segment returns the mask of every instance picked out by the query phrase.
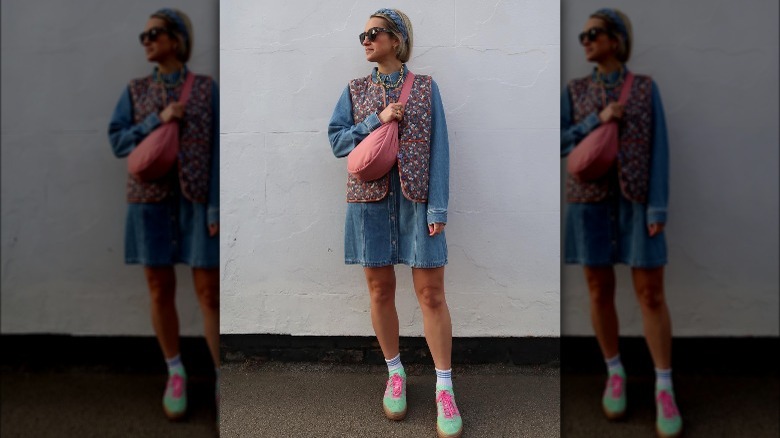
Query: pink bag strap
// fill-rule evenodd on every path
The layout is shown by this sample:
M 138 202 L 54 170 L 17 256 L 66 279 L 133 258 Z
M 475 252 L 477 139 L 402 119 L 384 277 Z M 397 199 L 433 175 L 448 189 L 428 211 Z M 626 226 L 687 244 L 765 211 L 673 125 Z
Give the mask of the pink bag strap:
M 630 71 L 627 71 L 623 86 L 621 90 L 621 94 L 618 101 L 621 105 L 625 105 L 627 102 L 633 82 L 634 76 Z
M 186 106 L 194 81 L 195 75 L 190 72 L 187 72 L 187 77 L 184 83 L 184 86 L 179 101 L 181 103 Z
M 408 71 L 402 88 L 400 97 L 398 103 L 405 104 L 408 99 L 413 83 L 415 76 L 411 71 Z

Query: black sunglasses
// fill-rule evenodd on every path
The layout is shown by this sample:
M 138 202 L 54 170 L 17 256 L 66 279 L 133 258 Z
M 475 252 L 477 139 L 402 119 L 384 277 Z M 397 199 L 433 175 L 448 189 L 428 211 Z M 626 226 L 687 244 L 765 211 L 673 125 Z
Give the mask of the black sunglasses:
M 367 36 L 370 42 L 373 42 L 381 32 L 390 33 L 388 34 L 393 34 L 393 32 L 387 29 L 378 27 L 370 28 L 367 32 L 360 33 L 359 36 L 361 46 Z
M 149 42 L 154 42 L 158 39 L 160 35 L 165 34 L 169 34 L 170 36 L 170 31 L 167 29 L 159 27 L 155 27 L 150 29 L 147 31 L 140 33 L 139 38 L 142 45 L 148 37 Z
M 607 29 L 599 27 L 595 27 L 579 34 L 579 40 L 580 44 L 584 45 L 587 41 L 592 42 L 596 41 L 601 34 L 609 34 Z

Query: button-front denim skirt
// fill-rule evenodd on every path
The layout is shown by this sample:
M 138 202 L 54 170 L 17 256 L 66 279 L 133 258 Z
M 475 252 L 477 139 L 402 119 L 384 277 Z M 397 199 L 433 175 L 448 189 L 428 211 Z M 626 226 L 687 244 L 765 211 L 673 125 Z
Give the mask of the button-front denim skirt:
M 403 264 L 416 268 L 433 268 L 447 265 L 447 246 L 444 232 L 433 237 L 429 236 L 427 220 L 427 204 L 410 201 L 402 194 L 398 170 L 395 166 L 390 172 L 390 187 L 388 195 L 380 201 L 359 203 L 347 203 L 345 233 L 345 264 L 359 264 L 365 267 L 379 267 L 398 264 Z
M 168 266 L 176 264 L 186 264 L 192 267 L 203 268 L 219 267 L 219 236 L 210 237 L 208 233 L 207 218 L 207 205 L 203 203 L 193 203 L 187 199 L 177 190 L 175 195 L 161 202 L 153 203 L 129 203 L 128 207 L 125 234 L 125 263 L 130 264 L 140 264 L 146 266 Z
M 648 234 L 646 218 L 646 205 L 630 201 L 620 194 L 612 192 L 608 199 L 600 202 L 588 203 L 567 203 L 565 234 L 565 263 L 570 264 L 579 264 L 592 267 L 613 265 L 619 263 L 638 268 L 651 268 L 663 266 L 667 263 L 667 252 L 664 232 L 651 238 Z

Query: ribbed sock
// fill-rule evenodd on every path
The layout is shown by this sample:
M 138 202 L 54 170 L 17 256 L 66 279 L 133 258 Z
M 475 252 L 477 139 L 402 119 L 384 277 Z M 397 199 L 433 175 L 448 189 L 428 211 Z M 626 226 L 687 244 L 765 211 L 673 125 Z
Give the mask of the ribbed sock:
M 625 374 L 622 363 L 620 359 L 620 355 L 618 354 L 611 358 L 606 358 L 605 361 L 607 368 L 608 374 L 611 375 L 618 372 Z
M 656 376 L 656 388 L 672 389 L 672 368 L 666 369 L 661 369 L 655 368 Z
M 437 378 L 436 385 L 445 385 L 451 387 L 453 386 L 452 379 L 452 369 L 445 370 L 435 369 Z
M 400 355 L 400 353 L 391 359 L 385 359 L 385 361 L 388 367 L 388 370 L 389 374 L 393 374 L 393 372 L 399 370 L 403 370 L 403 366 L 401 362 Z
M 171 358 L 166 358 L 166 362 L 168 367 L 169 376 L 170 375 L 174 374 L 177 370 L 179 374 L 185 375 L 184 371 L 184 367 L 179 353 L 175 357 Z

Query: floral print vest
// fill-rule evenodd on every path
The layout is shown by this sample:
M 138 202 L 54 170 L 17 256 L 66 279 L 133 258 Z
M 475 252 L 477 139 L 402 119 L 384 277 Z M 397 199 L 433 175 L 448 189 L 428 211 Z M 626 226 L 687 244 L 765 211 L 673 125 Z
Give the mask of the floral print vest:
M 182 193 L 191 202 L 204 203 L 208 200 L 209 175 L 211 155 L 212 127 L 212 79 L 207 76 L 196 75 L 185 110 L 185 114 L 180 126 L 180 150 L 178 158 L 178 172 L 171 171 L 166 176 L 154 181 L 143 181 L 129 174 L 127 181 L 127 201 L 133 203 L 160 202 L 172 194 L 177 172 Z M 153 82 L 152 75 L 144 78 L 132 80 L 129 85 L 130 94 L 133 105 L 134 123 L 139 124 L 151 113 L 161 111 L 164 107 L 161 87 Z M 174 95 L 179 96 L 182 90 L 181 84 L 175 91 Z
M 413 202 L 426 202 L 428 193 L 431 128 L 431 100 L 432 80 L 430 76 L 416 75 L 405 109 L 404 116 L 399 125 L 399 144 L 398 165 L 402 190 L 405 197 Z M 380 113 L 389 103 L 399 101 L 402 86 L 389 91 L 389 102 L 385 102 L 385 89 L 380 85 L 373 82 L 371 76 L 350 80 L 349 87 L 354 121 L 356 125 L 375 112 Z M 382 200 L 389 192 L 389 174 L 373 181 L 365 182 L 348 173 L 347 202 L 369 202 Z
M 650 77 L 642 75 L 634 75 L 633 86 L 620 123 L 619 144 L 617 163 L 618 181 L 623 195 L 629 200 L 643 204 L 647 202 L 647 197 L 651 151 L 652 121 L 652 81 Z M 569 85 L 569 91 L 572 99 L 574 122 L 579 123 L 590 114 L 603 110 L 601 87 L 592 81 L 590 77 L 572 80 Z M 566 189 L 568 202 L 581 203 L 597 202 L 605 199 L 609 194 L 613 172 L 609 172 L 599 180 L 578 183 L 571 175 L 567 175 Z M 616 101 L 621 89 L 617 88 L 612 99 L 608 98 L 607 102 Z

